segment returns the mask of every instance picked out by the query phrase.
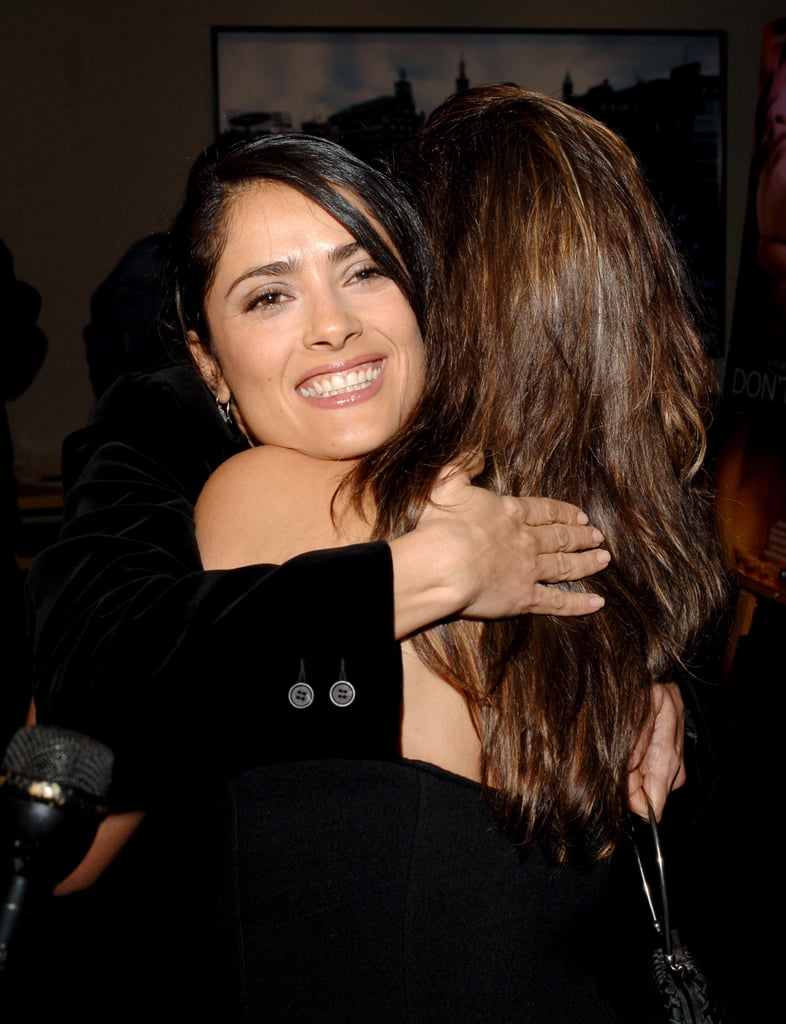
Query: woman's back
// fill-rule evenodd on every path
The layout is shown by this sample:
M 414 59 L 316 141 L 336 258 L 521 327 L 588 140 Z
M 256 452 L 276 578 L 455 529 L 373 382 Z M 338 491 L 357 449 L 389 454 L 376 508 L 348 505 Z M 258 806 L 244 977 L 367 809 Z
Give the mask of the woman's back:
M 492 1021 L 496 1024 L 582 1024 L 641 1023 L 642 1011 L 628 1013 L 626 1004 L 639 981 L 634 963 L 647 961 L 636 935 L 636 923 L 647 920 L 637 900 L 618 900 L 619 888 L 634 892 L 632 865 L 608 861 L 587 869 L 572 864 L 557 872 L 536 849 L 523 861 L 512 843 L 499 832 L 478 784 L 423 763 L 329 760 L 260 767 L 231 782 L 219 807 L 208 807 L 205 834 L 221 836 L 222 886 L 213 895 L 210 942 L 218 935 L 223 958 L 222 977 L 239 1020 L 307 1024 L 450 1024 Z

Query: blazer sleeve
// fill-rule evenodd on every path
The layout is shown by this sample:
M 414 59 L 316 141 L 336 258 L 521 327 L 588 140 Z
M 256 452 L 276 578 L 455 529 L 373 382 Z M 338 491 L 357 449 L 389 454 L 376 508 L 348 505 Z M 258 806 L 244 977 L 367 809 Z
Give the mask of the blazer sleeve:
M 115 753 L 113 792 L 116 806 L 137 804 L 166 777 L 208 767 L 211 778 L 228 777 L 259 763 L 326 757 L 396 757 L 402 696 L 400 648 L 393 634 L 393 561 L 388 543 L 376 542 L 304 554 L 280 566 L 258 565 L 223 571 L 202 570 L 193 523 L 194 502 L 210 472 L 242 444 L 224 426 L 205 387 L 181 367 L 175 371 L 125 378 L 98 402 L 87 427 L 68 437 L 63 445 L 64 513 L 59 539 L 35 558 L 26 582 L 34 658 L 34 690 L 39 720 L 74 729 L 108 744 Z

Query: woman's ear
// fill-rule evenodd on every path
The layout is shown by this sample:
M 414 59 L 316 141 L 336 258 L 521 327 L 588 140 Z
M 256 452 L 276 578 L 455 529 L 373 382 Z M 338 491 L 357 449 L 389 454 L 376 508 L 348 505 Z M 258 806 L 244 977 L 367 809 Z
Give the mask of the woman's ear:
M 190 354 L 204 380 L 215 396 L 218 402 L 225 403 L 230 400 L 230 392 L 224 380 L 220 365 L 207 346 L 203 344 L 195 331 L 189 330 L 187 334 L 187 341 Z

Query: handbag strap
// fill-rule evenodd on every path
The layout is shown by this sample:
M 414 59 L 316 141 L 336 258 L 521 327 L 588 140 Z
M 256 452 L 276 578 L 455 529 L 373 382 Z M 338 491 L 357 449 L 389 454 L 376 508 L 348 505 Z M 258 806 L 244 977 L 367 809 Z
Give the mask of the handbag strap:
M 666 882 L 664 861 L 657 820 L 653 807 L 648 802 L 648 813 L 654 849 L 660 914 L 656 908 L 652 890 L 643 862 L 639 847 L 633 834 L 633 845 L 642 881 L 644 893 L 652 915 L 654 927 L 661 940 L 667 961 L 671 965 L 674 959 L 668 895 Z

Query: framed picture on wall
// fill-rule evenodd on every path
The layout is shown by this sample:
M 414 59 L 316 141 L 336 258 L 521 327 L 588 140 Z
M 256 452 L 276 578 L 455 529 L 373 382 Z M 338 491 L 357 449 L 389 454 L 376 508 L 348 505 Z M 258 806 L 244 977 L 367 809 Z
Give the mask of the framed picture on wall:
M 514 30 L 502 31 L 439 29 L 322 29 L 215 26 L 212 30 L 215 135 L 220 140 L 288 131 L 304 131 L 334 138 L 370 163 L 385 157 L 421 126 L 432 110 L 448 95 L 470 86 L 506 80 L 557 97 L 590 112 L 618 132 L 635 152 L 664 211 L 673 226 L 697 282 L 706 315 L 705 340 L 712 355 L 722 355 L 724 334 L 725 224 L 726 33 L 719 31 Z

